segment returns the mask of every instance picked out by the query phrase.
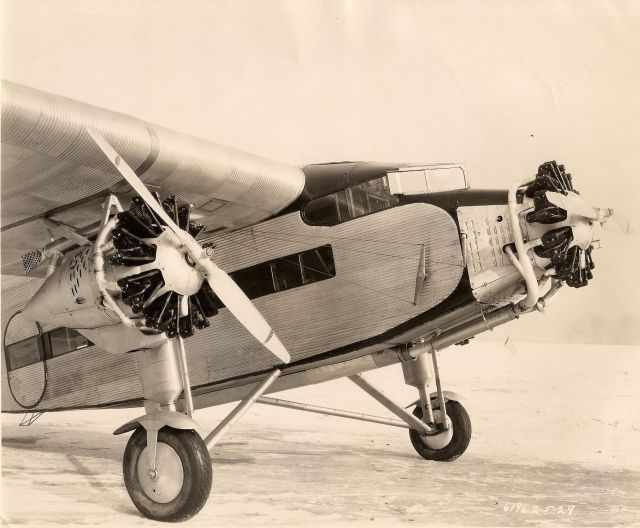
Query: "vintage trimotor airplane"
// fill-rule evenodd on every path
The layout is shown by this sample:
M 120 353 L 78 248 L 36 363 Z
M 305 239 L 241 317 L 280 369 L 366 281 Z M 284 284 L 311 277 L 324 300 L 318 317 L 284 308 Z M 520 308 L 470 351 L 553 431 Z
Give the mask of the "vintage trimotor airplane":
M 3 325 L 2 412 L 34 413 L 75 409 L 144 406 L 145 414 L 119 427 L 114 434 L 133 432 L 124 453 L 124 482 L 133 503 L 148 518 L 177 522 L 197 514 L 210 494 L 212 472 L 210 452 L 226 431 L 255 402 L 404 427 L 417 453 L 428 460 L 453 461 L 468 448 L 471 422 L 457 395 L 442 389 L 435 352 L 539 309 L 564 285 L 581 288 L 593 277 L 592 242 L 594 225 L 607 219 L 612 210 L 589 207 L 574 189 L 572 177 L 553 161 L 540 165 L 536 175 L 516 183 L 508 190 L 470 190 L 464 166 L 455 163 L 426 165 L 340 162 L 294 168 L 184 135 L 146 122 L 5 81 L 2 99 L 2 316 Z M 399 420 L 265 397 L 267 393 L 321 382 L 345 376 L 389 409 Z M 412 413 L 368 382 L 361 372 L 401 362 L 405 382 L 418 390 Z M 193 410 L 240 400 L 234 410 L 204 439 L 197 433 Z

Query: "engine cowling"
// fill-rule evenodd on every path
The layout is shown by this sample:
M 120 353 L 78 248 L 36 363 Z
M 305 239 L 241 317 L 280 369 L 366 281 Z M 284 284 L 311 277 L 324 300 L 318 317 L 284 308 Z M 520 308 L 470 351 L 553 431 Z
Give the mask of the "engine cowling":
M 46 279 L 44 283 L 23 309 L 23 315 L 27 318 L 41 323 L 74 328 L 95 328 L 117 324 L 119 320 L 116 314 L 106 309 L 101 302 L 101 296 L 95 280 L 92 255 L 94 246 L 86 246 L 70 252 L 62 261 L 57 269 Z

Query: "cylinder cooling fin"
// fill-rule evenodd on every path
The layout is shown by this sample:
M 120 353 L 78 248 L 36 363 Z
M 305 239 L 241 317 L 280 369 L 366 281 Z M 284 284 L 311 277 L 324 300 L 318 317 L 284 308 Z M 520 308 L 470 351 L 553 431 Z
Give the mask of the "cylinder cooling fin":
M 117 284 L 121 292 L 121 300 L 136 315 L 144 317 L 146 330 L 166 333 L 168 337 L 180 336 L 184 338 L 192 336 L 195 330 L 210 326 L 207 318 L 216 315 L 219 301 L 187 252 L 181 250 L 180 245 L 161 219 L 148 207 L 140 197 L 134 197 L 129 209 L 117 214 L 117 226 L 112 233 L 114 250 L 109 256 L 109 263 L 114 266 L 132 268 L 132 273 L 118 279 Z M 195 238 L 206 228 L 191 220 L 191 205 L 180 203 L 174 195 L 162 201 L 155 195 L 165 211 L 179 227 Z
M 595 268 L 592 257 L 593 246 L 590 241 L 586 244 L 580 244 L 575 238 L 575 230 L 580 227 L 576 225 L 562 225 L 545 232 L 541 238 L 541 245 L 534 249 L 536 256 L 550 260 L 547 269 L 555 268 L 555 277 L 565 282 L 568 286 L 579 288 L 587 285 L 589 280 L 593 278 L 592 270 Z M 552 161 L 540 165 L 534 182 L 525 189 L 525 197 L 533 199 L 534 209 L 525 216 L 528 223 L 545 225 L 554 224 L 565 224 L 571 219 L 568 211 L 550 202 L 546 193 L 550 192 L 559 193 L 566 196 L 570 194 L 580 194 L 574 189 L 571 175 L 566 172 L 564 166 Z M 585 218 L 580 222 L 588 222 Z

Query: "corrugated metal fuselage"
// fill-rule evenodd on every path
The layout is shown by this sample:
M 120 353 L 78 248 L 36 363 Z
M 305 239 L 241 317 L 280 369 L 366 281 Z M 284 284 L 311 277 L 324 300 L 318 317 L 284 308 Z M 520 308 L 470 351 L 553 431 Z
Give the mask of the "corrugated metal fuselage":
M 351 361 L 350 370 L 364 370 L 378 366 L 369 356 L 394 344 L 392 336 L 418 328 L 424 330 L 435 317 L 425 317 L 449 303 L 463 285 L 464 266 L 458 229 L 451 215 L 441 207 L 426 203 L 409 203 L 330 227 L 310 226 L 295 211 L 216 238 L 214 261 L 229 273 L 266 261 L 328 244 L 332 246 L 336 277 L 254 299 L 256 306 L 266 317 L 291 354 L 293 363 L 285 369 L 281 388 L 309 383 L 312 377 L 292 376 L 322 365 L 326 368 Z M 2 411 L 21 412 L 27 407 L 48 410 L 141 404 L 142 392 L 136 353 L 110 354 L 95 345 L 9 372 L 7 377 L 6 362 L 2 363 Z M 211 326 L 186 340 L 188 364 L 197 404 L 201 406 L 235 399 L 233 388 L 250 382 L 253 377 L 277 364 L 226 310 L 222 309 L 211 321 Z M 21 308 L 42 283 L 39 279 L 5 278 L 2 303 L 3 331 L 10 316 Z M 465 316 L 465 310 L 478 312 L 469 295 L 469 302 L 442 312 L 442 317 Z M 218 392 L 229 389 L 227 396 L 207 400 L 206 393 Z M 424 257 L 426 274 L 425 280 L 417 280 L 420 264 Z M 338 373 L 319 370 L 315 382 Z M 392 361 L 388 357 L 378 356 L 381 363 Z

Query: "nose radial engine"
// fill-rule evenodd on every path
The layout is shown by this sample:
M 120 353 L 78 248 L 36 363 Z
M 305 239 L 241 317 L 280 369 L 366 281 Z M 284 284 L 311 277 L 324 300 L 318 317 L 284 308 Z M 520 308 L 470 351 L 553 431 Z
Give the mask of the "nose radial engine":
M 578 203 L 583 203 L 573 185 L 571 175 L 565 172 L 565 167 L 553 161 L 540 165 L 535 180 L 525 191 L 526 196 L 533 199 L 534 209 L 526 215 L 527 223 L 544 225 L 558 224 L 559 226 L 545 232 L 541 237 L 541 245 L 534 249 L 535 256 L 549 261 L 545 268 L 554 268 L 556 277 L 566 282 L 568 286 L 577 288 L 586 286 L 593 277 L 592 271 L 595 267 L 592 256 L 592 218 L 585 216 L 582 210 L 575 214 L 549 200 L 550 193 L 555 193 L 565 197 L 575 197 Z

